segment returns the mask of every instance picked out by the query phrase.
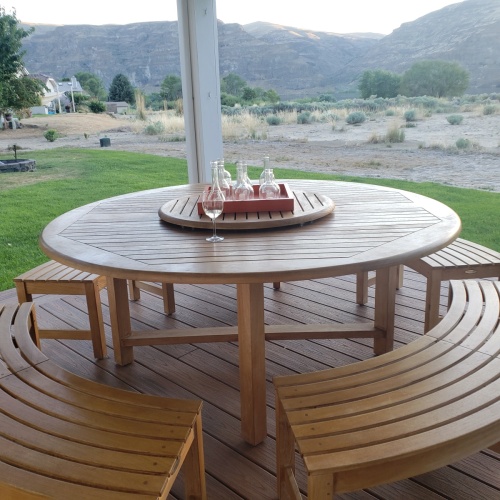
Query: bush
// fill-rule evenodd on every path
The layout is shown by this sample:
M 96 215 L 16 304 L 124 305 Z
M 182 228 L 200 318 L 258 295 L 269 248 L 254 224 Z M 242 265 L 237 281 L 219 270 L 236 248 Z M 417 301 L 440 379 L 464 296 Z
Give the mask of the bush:
M 300 124 L 311 124 L 312 122 L 311 113 L 308 111 L 304 111 L 297 116 L 297 123 Z
M 146 126 L 143 132 L 147 135 L 158 135 L 164 132 L 165 128 L 165 126 L 162 122 L 158 121 L 157 122 L 151 123 Z
M 347 116 L 346 121 L 349 124 L 358 124 L 363 123 L 366 119 L 366 114 L 360 111 L 356 111 L 351 113 Z
M 497 109 L 495 105 L 485 105 L 483 109 L 483 115 L 490 115 L 495 114 Z
M 58 135 L 57 131 L 53 129 L 48 129 L 44 134 L 44 136 L 48 142 L 53 142 L 57 139 Z
M 409 110 L 404 113 L 404 117 L 407 122 L 413 122 L 417 120 L 417 114 L 415 109 L 411 109 L 413 110 Z
M 468 139 L 461 138 L 456 141 L 456 147 L 459 149 L 467 149 L 471 147 L 471 141 Z
M 447 117 L 447 121 L 452 125 L 457 125 L 461 124 L 463 120 L 463 116 L 461 115 L 451 115 Z
M 402 128 L 401 130 L 396 124 L 395 126 L 391 127 L 388 131 L 385 138 L 386 142 L 391 143 L 400 143 L 404 142 L 405 138 L 405 132 Z
M 106 107 L 104 103 L 100 101 L 94 100 L 93 100 L 89 102 L 88 106 L 90 110 L 94 113 L 101 113 L 106 111 Z
M 271 116 L 267 116 L 266 120 L 269 125 L 271 125 L 275 126 L 281 124 L 281 120 L 278 116 L 274 115 L 269 115 Z

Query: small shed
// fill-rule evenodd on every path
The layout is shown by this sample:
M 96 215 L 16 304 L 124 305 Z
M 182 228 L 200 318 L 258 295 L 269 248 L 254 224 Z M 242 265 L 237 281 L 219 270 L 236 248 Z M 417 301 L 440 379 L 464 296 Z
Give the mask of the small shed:
M 106 102 L 106 111 L 111 113 L 120 114 L 124 114 L 128 111 L 130 106 L 127 102 Z

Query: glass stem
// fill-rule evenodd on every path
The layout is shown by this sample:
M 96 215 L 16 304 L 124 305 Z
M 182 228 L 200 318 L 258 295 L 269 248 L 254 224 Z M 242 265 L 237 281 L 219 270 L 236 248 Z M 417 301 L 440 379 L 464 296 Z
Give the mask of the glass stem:
M 214 218 L 212 219 L 213 225 L 213 236 L 215 239 L 216 235 L 216 219 Z

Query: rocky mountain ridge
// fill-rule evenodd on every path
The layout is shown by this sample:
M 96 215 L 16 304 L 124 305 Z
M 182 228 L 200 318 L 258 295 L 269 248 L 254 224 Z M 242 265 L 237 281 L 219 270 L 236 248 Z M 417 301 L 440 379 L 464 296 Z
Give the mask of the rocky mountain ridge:
M 283 99 L 310 96 L 332 91 L 339 96 L 346 90 L 356 95 L 357 80 L 364 70 L 379 68 L 401 73 L 419 59 L 440 59 L 458 61 L 471 73 L 469 93 L 500 92 L 500 0 L 466 0 L 431 13 L 401 27 L 388 36 L 367 33 L 343 34 L 319 32 L 268 23 L 254 23 L 247 25 L 219 23 L 219 55 L 221 76 L 233 72 L 245 79 L 249 85 L 275 89 Z M 169 74 L 180 74 L 177 21 L 97 26 L 91 25 L 35 26 L 35 33 L 24 41 L 26 67 L 32 73 L 44 73 L 58 78 L 69 77 L 80 71 L 92 72 L 101 77 L 107 88 L 117 73 L 124 73 L 133 84 L 149 92 L 158 91 L 163 78 Z

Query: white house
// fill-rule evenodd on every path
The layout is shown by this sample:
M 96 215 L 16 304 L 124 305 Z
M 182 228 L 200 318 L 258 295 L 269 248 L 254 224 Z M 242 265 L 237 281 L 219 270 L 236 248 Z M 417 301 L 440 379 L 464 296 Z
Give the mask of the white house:
M 73 77 L 70 82 L 57 82 L 55 79 L 44 74 L 31 74 L 30 76 L 39 80 L 46 86 L 44 94 L 41 98 L 41 105 L 31 108 L 32 114 L 47 114 L 52 111 L 55 112 L 57 108 L 62 109 L 68 102 L 71 108 L 72 106 L 75 112 L 74 105 L 73 92 L 78 93 L 84 92 L 79 82 Z

